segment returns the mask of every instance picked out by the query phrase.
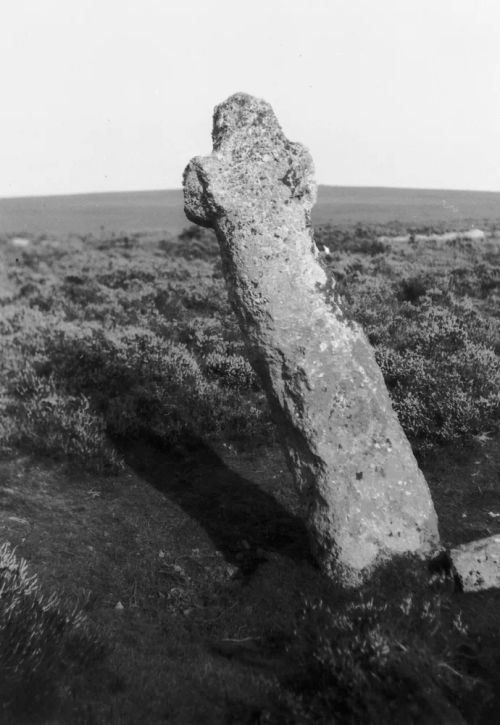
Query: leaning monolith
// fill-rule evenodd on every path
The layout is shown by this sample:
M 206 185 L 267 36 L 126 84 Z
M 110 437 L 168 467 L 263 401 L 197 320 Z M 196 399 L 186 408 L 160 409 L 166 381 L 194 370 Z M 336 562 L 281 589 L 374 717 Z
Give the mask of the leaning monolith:
M 324 570 L 347 586 L 359 585 L 375 566 L 399 554 L 429 555 L 438 545 L 437 520 L 429 490 L 395 414 L 373 351 L 359 325 L 346 318 L 316 257 L 310 214 L 317 195 L 311 156 L 302 145 L 287 141 L 269 104 L 239 92 L 215 108 L 213 124 L 213 153 L 208 157 L 194 157 L 184 172 L 185 212 L 189 220 L 215 230 L 220 245 L 224 274 L 230 299 L 246 342 L 249 358 L 267 394 L 292 473 L 307 504 L 307 523 L 315 556 Z

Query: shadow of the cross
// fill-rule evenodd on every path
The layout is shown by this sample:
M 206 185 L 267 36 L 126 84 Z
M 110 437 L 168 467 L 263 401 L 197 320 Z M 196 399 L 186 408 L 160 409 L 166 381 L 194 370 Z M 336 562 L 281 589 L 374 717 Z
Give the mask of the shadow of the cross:
M 257 485 L 231 470 L 217 454 L 200 439 L 191 437 L 175 447 L 167 448 L 149 440 L 134 440 L 120 441 L 118 445 L 128 465 L 142 478 L 178 505 L 204 528 L 215 546 L 224 556 L 228 562 L 238 567 L 242 575 L 251 575 L 262 562 L 266 560 L 271 552 L 286 556 L 296 561 L 312 561 L 307 532 L 302 521 L 283 507 L 275 498 Z

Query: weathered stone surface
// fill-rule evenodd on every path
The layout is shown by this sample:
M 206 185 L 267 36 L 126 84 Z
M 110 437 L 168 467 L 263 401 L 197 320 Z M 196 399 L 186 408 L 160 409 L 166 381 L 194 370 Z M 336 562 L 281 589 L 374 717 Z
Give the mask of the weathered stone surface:
M 463 591 L 471 592 L 500 587 L 500 534 L 467 543 L 451 550 L 450 555 L 454 571 L 460 582 Z
M 194 158 L 184 172 L 185 213 L 191 221 L 214 229 L 218 237 L 229 296 L 246 342 L 250 359 L 267 393 L 293 475 L 307 501 L 309 529 L 315 554 L 323 569 L 349 586 L 359 584 L 377 563 L 403 553 L 429 554 L 438 544 L 437 520 L 428 488 L 394 412 L 372 349 L 359 326 L 347 320 L 317 260 L 309 216 L 317 195 L 311 154 L 301 145 L 287 141 L 269 104 L 245 94 L 235 94 L 214 110 L 212 155 Z

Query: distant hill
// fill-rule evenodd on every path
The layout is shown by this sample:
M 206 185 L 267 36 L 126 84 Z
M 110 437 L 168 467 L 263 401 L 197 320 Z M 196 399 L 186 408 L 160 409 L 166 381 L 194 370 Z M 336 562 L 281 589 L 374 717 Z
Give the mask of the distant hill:
M 58 196 L 0 199 L 0 234 L 49 234 L 60 236 L 69 234 L 130 233 L 136 231 L 165 231 L 177 233 L 190 224 L 183 214 L 182 190 L 122 192 Z M 500 192 L 419 190 L 370 187 L 346 187 L 320 186 L 317 204 L 313 212 L 314 224 L 330 222 L 339 224 L 372 223 L 382 224 L 394 221 L 408 224 L 447 223 L 451 226 L 465 222 L 478 225 L 484 220 L 500 220 Z
M 169 190 L 167 191 L 153 191 L 102 193 L 75 195 L 0 199 L 0 234 L 51 234 L 59 236 L 71 234 L 98 234 L 102 232 L 129 233 L 136 231 L 149 231 L 164 230 L 176 233 L 189 224 L 183 212 L 182 190 Z
M 384 224 L 395 221 L 405 224 L 427 224 L 447 223 L 451 225 L 467 222 L 480 224 L 484 220 L 500 220 L 500 192 L 484 192 L 470 191 L 406 189 L 375 187 L 344 187 L 320 186 L 319 190 L 318 201 L 313 212 L 313 221 L 317 224 L 331 222 L 341 224 L 361 222 L 361 223 Z

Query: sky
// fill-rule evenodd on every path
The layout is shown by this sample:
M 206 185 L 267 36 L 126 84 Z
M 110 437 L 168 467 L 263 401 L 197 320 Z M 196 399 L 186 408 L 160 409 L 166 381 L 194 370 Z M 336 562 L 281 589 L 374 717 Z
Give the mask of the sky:
M 486 190 L 500 191 L 500 1 L 492 0 L 179 0 L 3 0 L 0 4 L 0 197 L 88 192 L 180 188 L 183 169 L 192 156 L 210 153 L 212 107 L 239 90 L 270 101 L 288 138 L 304 143 L 313 155 L 318 183 L 334 185 Z

